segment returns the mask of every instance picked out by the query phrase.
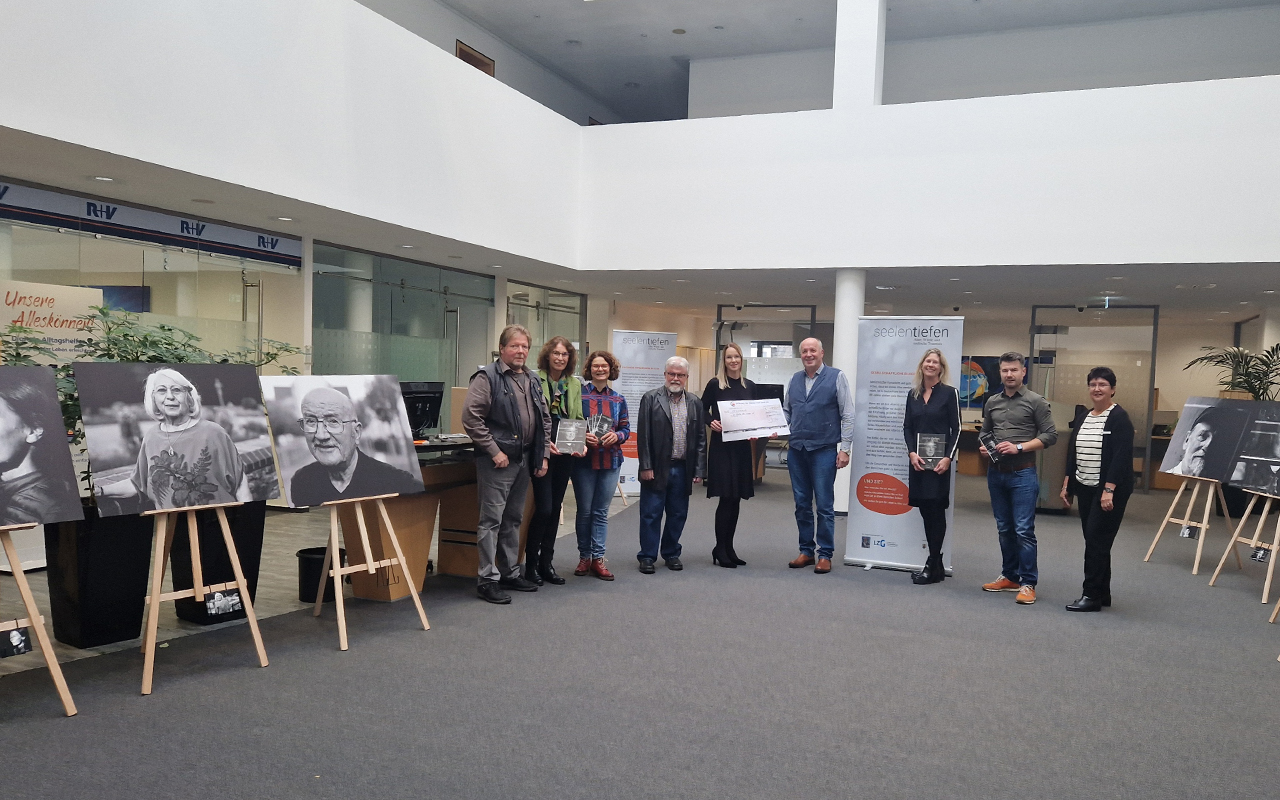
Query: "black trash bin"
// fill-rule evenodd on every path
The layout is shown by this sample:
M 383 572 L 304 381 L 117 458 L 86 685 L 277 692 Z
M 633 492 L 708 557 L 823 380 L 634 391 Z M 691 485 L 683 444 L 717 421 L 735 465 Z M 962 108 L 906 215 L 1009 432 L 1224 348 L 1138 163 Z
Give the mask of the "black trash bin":
M 316 592 L 320 581 L 326 547 L 315 548 L 307 548 L 297 551 L 299 575 L 298 574 L 299 602 L 314 604 L 316 597 Z M 328 578 L 326 582 L 323 602 L 334 602 L 334 583 L 332 578 Z M 346 567 L 345 549 L 339 549 L 339 564 Z
M 249 590 L 250 600 L 255 601 L 261 561 L 266 513 L 266 501 L 255 501 L 224 509 Z M 205 510 L 196 513 L 197 530 L 203 577 L 207 585 L 232 582 L 235 577 L 215 511 Z M 173 542 L 170 561 L 170 572 L 175 590 L 191 589 L 193 585 L 189 537 L 187 531 L 187 514 L 176 514 L 170 532 Z M 209 614 L 205 602 L 183 597 L 175 602 L 175 611 L 180 619 L 198 624 L 206 625 L 246 618 L 245 610 Z

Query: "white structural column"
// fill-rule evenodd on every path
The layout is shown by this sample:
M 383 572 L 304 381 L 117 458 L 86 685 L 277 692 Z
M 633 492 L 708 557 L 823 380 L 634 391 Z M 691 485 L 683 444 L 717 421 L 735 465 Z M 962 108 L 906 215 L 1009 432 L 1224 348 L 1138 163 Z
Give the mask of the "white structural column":
M 1263 311 L 1261 339 L 1258 350 L 1265 350 L 1280 342 L 1280 305 L 1266 307 Z
M 837 13 L 835 67 L 833 107 L 838 110 L 862 109 L 880 105 L 882 99 L 886 0 L 838 0 Z
M 831 365 L 845 372 L 848 376 L 851 388 L 856 389 L 855 383 L 857 371 L 859 318 L 864 314 L 866 270 L 854 268 L 843 268 L 836 271 L 836 284 L 833 339 L 828 360 Z M 847 513 L 849 506 L 849 467 L 837 472 L 835 488 L 835 508 L 837 512 Z

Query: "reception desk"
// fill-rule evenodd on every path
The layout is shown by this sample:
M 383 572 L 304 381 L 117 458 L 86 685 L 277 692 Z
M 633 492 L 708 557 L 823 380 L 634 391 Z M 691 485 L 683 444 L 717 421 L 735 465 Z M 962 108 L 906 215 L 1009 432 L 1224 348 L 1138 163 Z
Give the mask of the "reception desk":
M 474 449 L 469 441 L 465 444 L 443 443 L 419 446 L 419 462 L 426 491 L 421 494 L 396 497 L 384 502 L 408 562 L 408 573 L 413 584 L 420 592 L 425 578 L 438 518 L 439 538 L 436 573 L 475 578 L 478 565 L 476 538 L 479 514 Z M 408 596 L 409 589 L 403 582 L 399 572 L 391 569 L 379 569 L 375 573 L 359 572 L 350 575 L 354 595 L 364 599 L 394 601 Z M 340 514 L 348 560 L 350 564 L 363 563 L 362 549 L 355 537 L 358 529 L 354 508 L 342 506 Z M 375 560 L 390 558 L 394 553 L 382 521 L 366 515 L 371 551 Z M 532 494 L 530 490 L 520 531 L 520 550 L 522 554 L 532 508 Z

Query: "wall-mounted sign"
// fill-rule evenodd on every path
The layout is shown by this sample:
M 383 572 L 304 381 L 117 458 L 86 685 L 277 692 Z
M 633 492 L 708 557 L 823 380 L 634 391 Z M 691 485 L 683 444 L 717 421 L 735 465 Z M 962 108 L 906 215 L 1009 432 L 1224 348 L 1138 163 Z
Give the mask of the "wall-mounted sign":
M 270 262 L 297 268 L 301 267 L 302 243 L 299 239 L 237 228 L 196 219 L 136 208 L 115 202 L 91 199 L 33 188 L 0 180 L 0 218 L 51 226 L 60 226 L 86 232 L 104 234 L 176 247 L 184 247 Z
M 59 361 L 75 360 L 79 356 L 78 346 L 87 335 L 88 322 L 78 318 L 92 313 L 92 307 L 103 305 L 103 291 L 99 289 L 5 280 L 0 280 L 0 294 L 3 298 L 3 304 L 0 308 L 0 331 L 7 329 L 10 324 L 18 324 L 38 331 L 44 335 L 46 345 L 53 350 Z

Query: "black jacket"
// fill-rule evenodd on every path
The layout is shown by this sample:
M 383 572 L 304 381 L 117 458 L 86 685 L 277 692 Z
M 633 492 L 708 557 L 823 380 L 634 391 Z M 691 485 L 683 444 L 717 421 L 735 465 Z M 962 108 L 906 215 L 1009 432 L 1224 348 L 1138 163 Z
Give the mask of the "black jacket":
M 665 491 L 670 473 L 673 436 L 670 399 L 664 386 L 648 391 L 642 398 L 636 427 L 639 471 L 654 470 L 654 479 L 647 485 L 658 491 Z M 706 477 L 706 417 L 702 402 L 696 394 L 686 391 L 685 403 L 687 415 L 686 464 L 686 494 L 692 494 L 693 479 Z
M 1117 497 L 1130 495 L 1134 489 L 1133 448 L 1135 429 L 1127 412 L 1117 404 L 1109 413 L 1104 429 L 1099 486 L 1112 482 L 1116 487 L 1114 493 Z M 1069 496 L 1076 496 L 1079 484 L 1076 478 L 1076 438 L 1081 425 L 1089 409 L 1085 408 L 1079 412 L 1072 423 L 1067 457 L 1066 470 Z
M 490 405 L 485 421 L 497 447 L 511 459 L 517 460 L 534 455 L 533 461 L 539 461 L 547 448 L 546 435 L 542 419 L 535 420 L 533 442 L 522 442 L 521 433 L 522 427 L 518 395 L 509 371 L 500 370 L 496 359 L 472 375 L 472 379 L 482 373 L 487 376 L 490 386 Z M 528 386 L 533 398 L 535 409 L 547 414 L 547 403 L 542 394 L 541 382 L 536 372 L 528 372 Z M 531 464 L 531 471 L 538 465 Z

